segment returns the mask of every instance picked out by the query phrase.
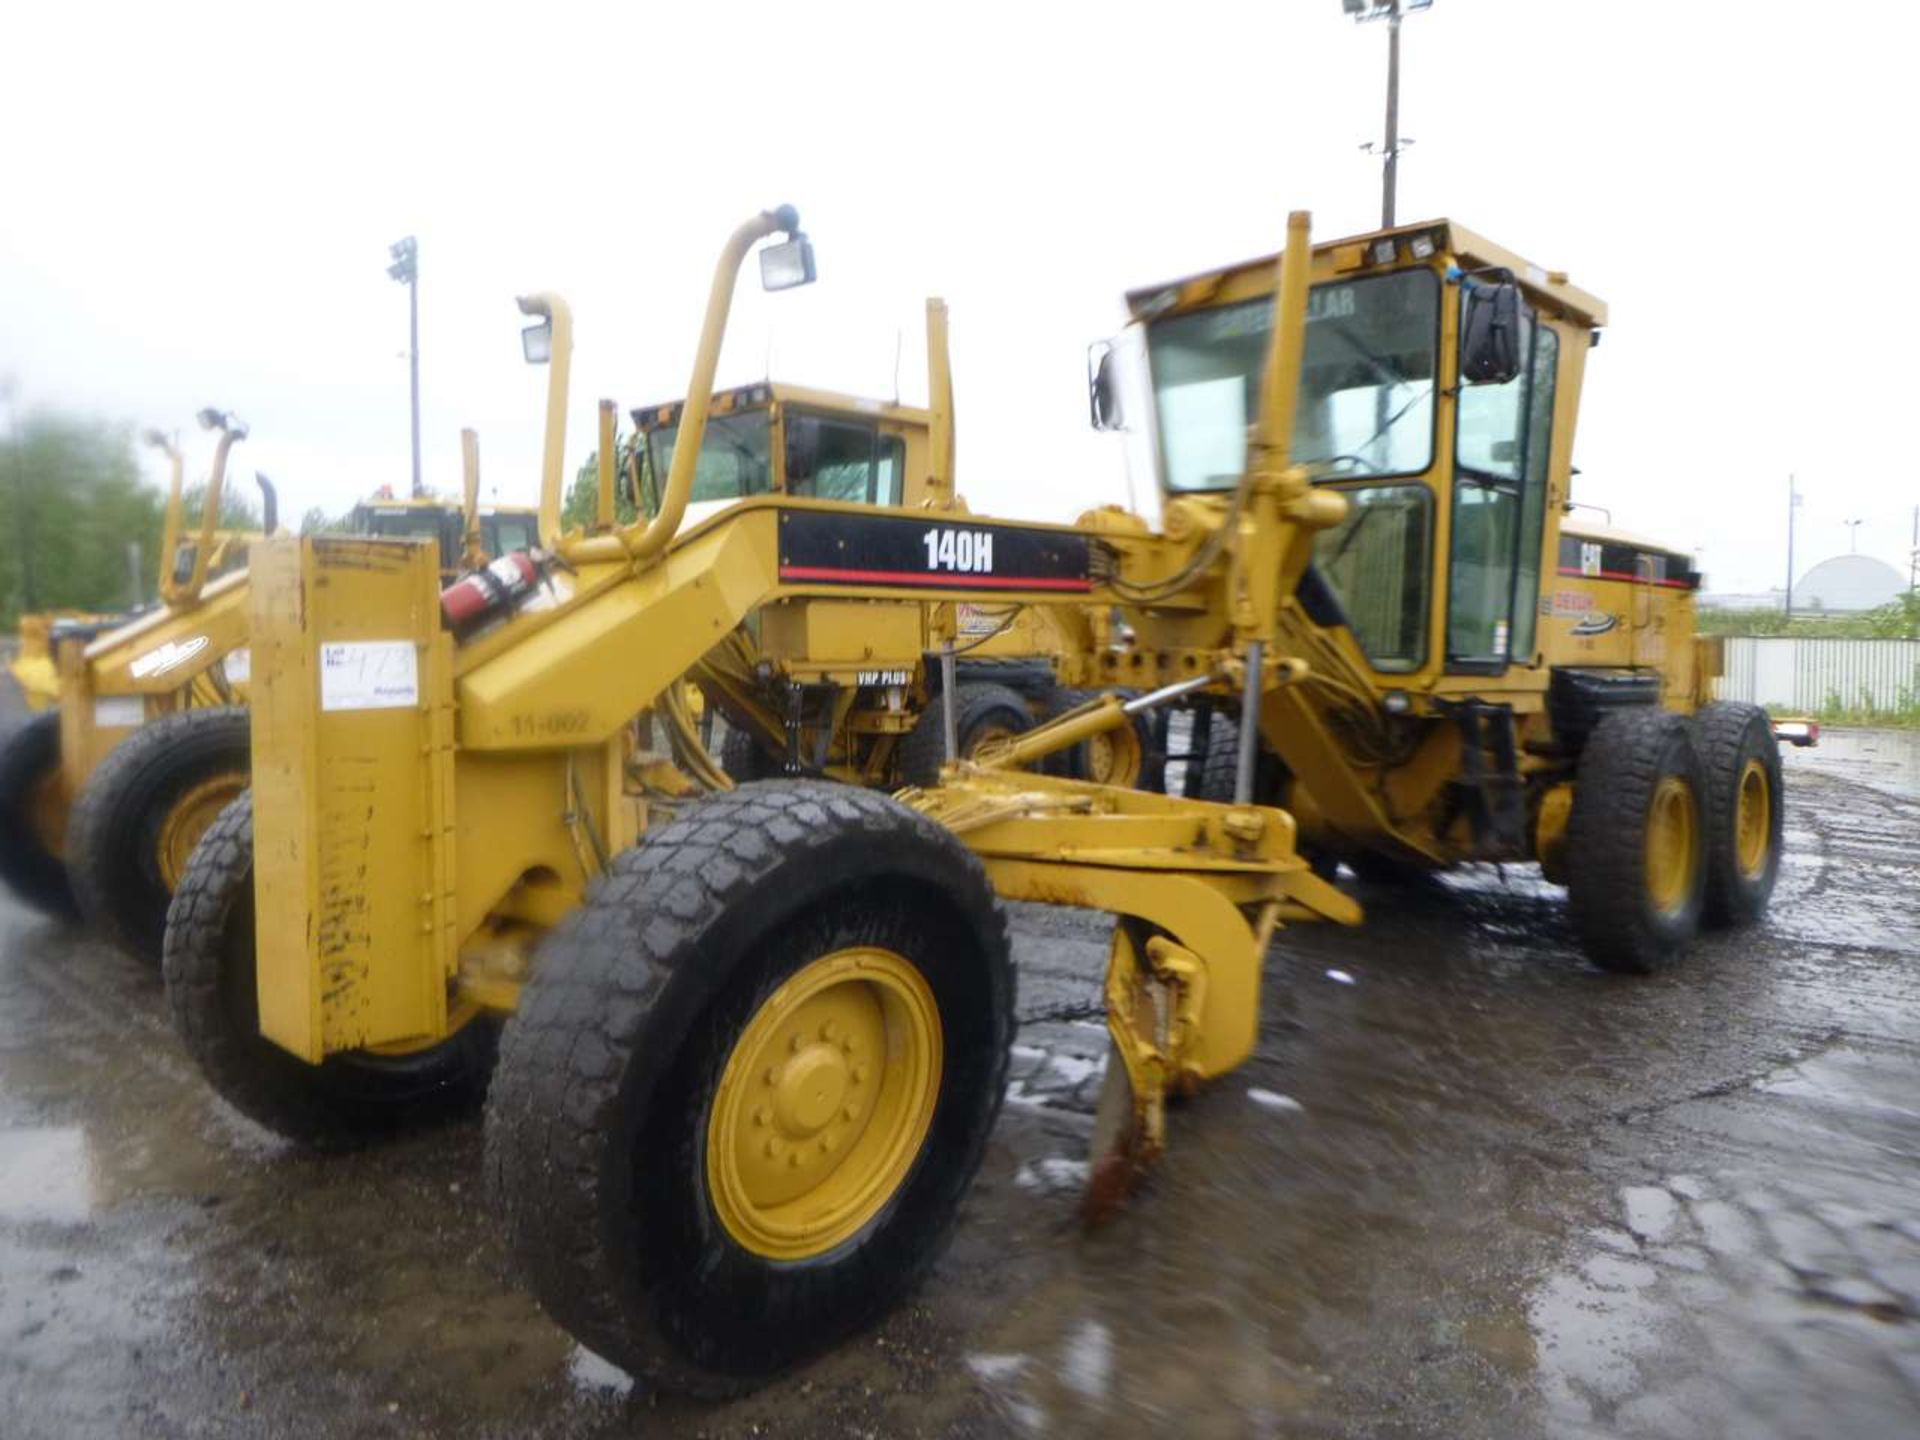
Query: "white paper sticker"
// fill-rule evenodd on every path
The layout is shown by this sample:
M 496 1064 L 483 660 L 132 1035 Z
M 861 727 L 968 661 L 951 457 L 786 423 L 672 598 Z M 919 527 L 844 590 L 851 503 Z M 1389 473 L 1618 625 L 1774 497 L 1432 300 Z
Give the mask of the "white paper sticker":
M 411 707 L 417 705 L 419 696 L 417 652 L 412 641 L 333 642 L 320 647 L 321 710 L 344 711 Z
M 98 728 L 118 728 L 137 727 L 145 722 L 144 699 L 139 695 L 97 697 L 94 703 L 94 725 Z
M 229 684 L 247 684 L 250 680 L 250 648 L 240 647 L 231 652 L 224 658 L 223 665 L 224 675 Z

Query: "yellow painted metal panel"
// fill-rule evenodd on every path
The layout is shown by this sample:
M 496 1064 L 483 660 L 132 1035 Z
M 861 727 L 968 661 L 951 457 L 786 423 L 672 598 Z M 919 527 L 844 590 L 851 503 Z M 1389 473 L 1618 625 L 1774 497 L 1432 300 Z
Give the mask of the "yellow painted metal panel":
M 437 560 L 430 545 L 344 537 L 275 541 L 261 547 L 253 626 L 258 668 L 253 715 L 258 969 L 262 1034 L 303 1058 L 442 1034 L 446 1024 L 445 873 L 433 851 L 447 817 L 435 794 L 435 695 L 447 696 L 451 666 L 438 631 Z

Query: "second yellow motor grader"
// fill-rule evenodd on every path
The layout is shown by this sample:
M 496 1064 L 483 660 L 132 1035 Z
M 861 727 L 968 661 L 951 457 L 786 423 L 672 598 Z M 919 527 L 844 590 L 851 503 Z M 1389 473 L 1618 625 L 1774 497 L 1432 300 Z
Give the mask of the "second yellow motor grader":
M 158 963 L 167 904 L 194 845 L 223 808 L 246 788 L 249 744 L 248 547 L 261 537 L 217 528 L 229 449 L 249 432 L 236 418 L 209 408 L 197 418 L 218 435 L 198 530 L 189 533 L 183 512 L 182 455 L 171 439 L 155 430 L 144 437 L 168 456 L 171 477 L 161 552 L 168 558 L 158 605 L 140 614 L 93 626 L 58 625 L 51 636 L 60 680 L 54 708 L 28 722 L 0 750 L 0 875 L 23 899 L 56 916 L 81 918 L 120 948 Z M 400 501 L 380 497 L 356 507 L 346 522 L 354 534 L 432 538 L 443 575 L 484 562 L 491 545 L 533 545 L 534 511 L 478 503 L 477 452 L 469 431 L 465 505 L 429 496 Z M 277 528 L 277 503 L 270 483 L 261 475 L 266 533 Z
M 168 456 L 170 479 L 163 531 L 160 603 L 144 612 L 89 624 L 55 623 L 49 634 L 50 659 L 58 678 L 51 705 L 14 732 L 0 748 L 0 877 L 18 897 L 46 913 L 71 918 L 79 906 L 67 861 L 69 816 L 75 798 L 106 756 L 148 720 L 165 713 L 230 707 L 244 690 L 245 552 L 260 537 L 220 529 L 221 502 L 229 449 L 248 432 L 234 417 L 209 408 L 196 418 L 218 435 L 197 529 L 189 532 L 184 512 L 183 457 L 171 438 L 152 429 L 143 438 Z M 160 844 L 182 868 L 200 831 L 244 785 L 244 779 L 214 793 L 199 820 Z M 275 496 L 265 477 L 257 477 L 264 497 L 264 530 L 277 524 Z
M 1359 921 L 1359 907 L 1311 871 L 1287 811 L 1260 803 L 1263 746 L 1288 767 L 1325 843 L 1366 840 L 1370 805 L 1414 855 L 1443 860 L 1436 836 L 1510 836 L 1514 792 L 1537 837 L 1559 837 L 1579 895 L 1588 835 L 1607 835 L 1596 883 L 1676 936 L 1725 877 L 1714 860 L 1726 838 L 1688 730 L 1636 719 L 1690 708 L 1691 691 L 1601 707 L 1583 737 L 1492 715 L 1471 684 L 1376 687 L 1357 628 L 1369 586 L 1337 589 L 1371 503 L 1355 486 L 1316 481 L 1316 425 L 1355 424 L 1351 470 L 1415 407 L 1374 334 L 1314 329 L 1361 313 L 1357 282 L 1406 272 L 1431 291 L 1426 346 L 1403 363 L 1433 415 L 1420 479 L 1442 536 L 1466 486 L 1453 446 L 1477 394 L 1542 372 L 1540 329 L 1584 336 L 1601 315 L 1564 282 L 1525 271 L 1444 223 L 1312 249 L 1299 214 L 1277 267 L 1175 289 L 1162 314 L 1204 313 L 1206 297 L 1258 299 L 1213 334 L 1258 339 L 1238 369 L 1205 355 L 1188 372 L 1201 390 L 1161 408 L 1170 505 L 1164 533 L 1113 510 L 1064 526 L 880 509 L 788 494 L 747 499 L 683 531 L 735 271 L 756 244 L 771 288 L 812 279 L 811 250 L 791 209 L 743 225 L 724 251 L 657 516 L 561 542 L 554 600 L 457 639 L 441 621 L 436 573 L 423 549 L 357 537 L 286 538 L 260 547 L 254 579 L 254 794 L 226 810 L 197 848 L 168 917 L 165 970 L 175 1022 L 210 1082 L 238 1108 L 285 1134 L 325 1145 L 479 1093 L 503 1022 L 486 1115 L 489 1183 L 528 1281 L 548 1311 L 590 1348 L 660 1385 L 710 1394 L 740 1388 L 835 1342 L 894 1304 L 924 1273 L 951 1228 L 1000 1104 L 1013 1025 L 1013 981 L 1001 897 L 1105 909 L 1117 916 L 1105 992 L 1112 1045 L 1092 1200 L 1109 1202 L 1164 1146 L 1165 1100 L 1242 1064 L 1258 1035 L 1262 956 L 1287 920 Z M 677 687 L 756 610 L 868 607 L 878 627 L 916 616 L 934 653 L 951 639 L 952 605 L 994 602 L 1118 611 L 1132 642 L 1118 669 L 1148 693 L 1098 698 L 895 796 L 809 780 L 771 779 L 662 812 L 636 774 L 636 717 L 674 708 Z M 1204 697 L 1236 715 L 1232 795 L 1215 804 L 1021 770 L 1142 715 Z M 1494 576 L 1523 524 L 1459 539 L 1471 562 L 1421 616 L 1457 609 L 1488 689 L 1511 672 L 1518 561 Z M 1485 453 L 1518 468 L 1505 490 L 1544 536 L 1553 484 L 1564 488 L 1580 357 L 1560 344 L 1551 367 L 1557 425 L 1540 468 L 1491 436 Z M 1557 785 L 1572 786 L 1572 819 L 1558 828 L 1537 818 Z M 1215 417 L 1205 442 L 1173 442 L 1169 417 Z M 1744 769 L 1733 792 L 1737 862 L 1748 859 Z M 1404 563 L 1436 552 L 1400 529 Z M 1588 790 L 1596 753 L 1613 792 Z

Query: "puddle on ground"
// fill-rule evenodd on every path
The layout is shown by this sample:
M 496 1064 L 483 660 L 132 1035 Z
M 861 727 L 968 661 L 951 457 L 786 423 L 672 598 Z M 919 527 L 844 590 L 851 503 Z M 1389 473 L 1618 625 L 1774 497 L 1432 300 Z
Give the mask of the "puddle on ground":
M 86 1219 L 94 1208 L 95 1198 L 90 1157 L 84 1133 L 78 1126 L 0 1130 L 0 1220 L 72 1223 Z
M 1920 798 L 1920 730 L 1824 728 L 1817 746 L 1802 749 L 1783 745 L 1790 799 L 1793 772 L 1804 770 L 1856 781 L 1908 798 Z

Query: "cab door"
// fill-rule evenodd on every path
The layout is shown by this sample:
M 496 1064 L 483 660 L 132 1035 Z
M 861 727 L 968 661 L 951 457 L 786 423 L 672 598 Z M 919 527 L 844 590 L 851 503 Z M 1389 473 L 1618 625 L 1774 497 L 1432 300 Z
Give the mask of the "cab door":
M 1451 673 L 1499 674 L 1510 665 L 1532 663 L 1539 601 L 1541 548 L 1545 526 L 1553 406 L 1559 348 L 1557 334 L 1527 311 L 1521 333 L 1521 362 L 1516 376 L 1502 384 L 1462 385 L 1457 396 L 1447 620 L 1447 668 Z

